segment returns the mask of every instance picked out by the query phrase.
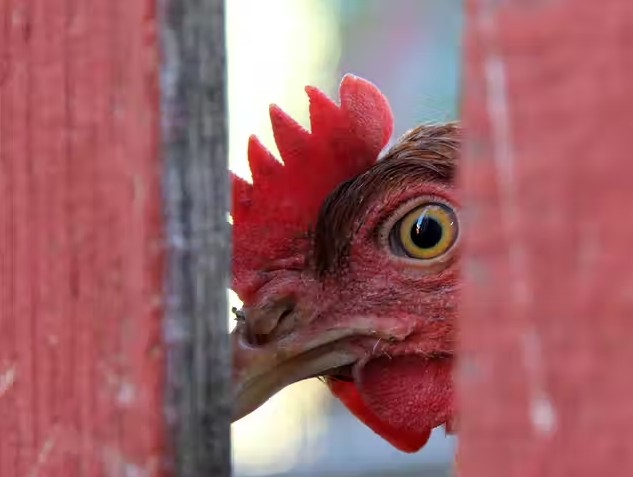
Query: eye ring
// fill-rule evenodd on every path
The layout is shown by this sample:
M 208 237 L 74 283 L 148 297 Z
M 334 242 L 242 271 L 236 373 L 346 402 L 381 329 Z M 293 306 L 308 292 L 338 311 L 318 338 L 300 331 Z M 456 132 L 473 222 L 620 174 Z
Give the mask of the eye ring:
M 393 254 L 404 259 L 414 261 L 421 264 L 426 264 L 445 259 L 456 243 L 459 235 L 459 226 L 456 212 L 452 206 L 443 200 L 432 197 L 426 197 L 410 201 L 399 208 L 385 225 L 381 234 L 386 240 L 386 244 Z

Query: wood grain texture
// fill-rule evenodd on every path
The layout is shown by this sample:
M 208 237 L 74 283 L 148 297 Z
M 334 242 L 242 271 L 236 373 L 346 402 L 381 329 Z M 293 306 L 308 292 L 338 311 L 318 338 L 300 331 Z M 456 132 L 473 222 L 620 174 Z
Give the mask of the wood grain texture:
M 161 8 L 162 66 L 161 71 L 165 165 L 164 195 L 169 247 L 167 282 L 168 304 L 166 318 L 168 385 L 167 403 L 175 453 L 175 469 L 179 477 L 228 477 L 230 473 L 230 376 L 231 362 L 228 339 L 227 290 L 229 285 L 230 233 L 228 222 L 228 183 L 224 22 L 224 0 L 164 0 Z
M 152 0 L 0 0 L 0 474 L 4 477 L 159 476 L 164 452 L 163 413 L 163 355 L 161 342 L 162 248 L 160 210 L 160 163 L 158 155 L 158 81 L 155 13 Z
M 633 225 L 631 218 L 633 164 L 629 147 L 633 122 L 633 3 L 628 0 L 469 1 L 466 45 L 464 114 L 467 142 L 461 173 L 464 196 L 467 237 L 459 383 L 461 412 L 460 460 L 464 477 L 633 476 L 633 380 L 629 377 L 633 354 Z

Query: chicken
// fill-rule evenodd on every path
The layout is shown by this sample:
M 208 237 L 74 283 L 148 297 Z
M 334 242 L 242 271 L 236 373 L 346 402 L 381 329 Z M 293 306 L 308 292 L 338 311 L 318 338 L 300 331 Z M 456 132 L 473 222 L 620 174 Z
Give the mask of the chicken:
M 340 107 L 315 88 L 306 88 L 310 103 L 311 132 L 306 131 L 275 105 L 270 111 L 275 140 L 284 163 L 279 162 L 252 136 L 248 149 L 253 185 L 233 175 L 233 288 L 243 302 L 232 336 L 235 421 L 255 409 L 276 392 L 293 382 L 312 377 L 321 377 L 330 389 L 355 416 L 398 449 L 414 453 L 426 443 L 433 428 L 443 425 L 450 431 L 455 411 L 451 376 L 455 346 L 455 320 L 458 283 L 459 209 L 453 185 L 454 168 L 461 137 L 457 124 L 422 125 L 406 133 L 378 160 L 392 133 L 393 119 L 388 103 L 376 87 L 367 81 L 347 74 L 340 85 Z

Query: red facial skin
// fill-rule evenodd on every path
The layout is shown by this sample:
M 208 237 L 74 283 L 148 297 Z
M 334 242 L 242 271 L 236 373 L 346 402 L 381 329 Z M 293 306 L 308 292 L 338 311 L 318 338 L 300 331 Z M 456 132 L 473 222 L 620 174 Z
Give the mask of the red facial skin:
M 405 177 L 393 187 L 384 189 L 357 221 L 345 265 L 321 278 L 311 266 L 298 270 L 278 269 L 269 275 L 269 280 L 257 293 L 254 301 L 245 305 L 248 315 L 248 329 L 252 337 L 257 334 L 262 347 L 273 345 L 276 354 L 292 355 L 296 350 L 311 348 L 314 342 L 329 342 L 338 337 L 335 348 L 355 356 L 354 383 L 328 378 L 330 389 L 357 417 L 396 447 L 407 452 L 415 451 L 425 444 L 432 429 L 451 420 L 453 412 L 452 390 L 450 376 L 455 340 L 454 331 L 458 272 L 457 265 L 459 238 L 450 250 L 436 260 L 424 261 L 395 255 L 385 238 L 393 224 L 409 211 L 426 202 L 440 201 L 457 210 L 457 204 L 451 186 L 409 180 Z M 380 369 L 378 377 L 370 376 L 372 382 L 369 392 L 362 393 L 363 367 L 366 362 Z M 289 301 L 294 305 L 292 312 L 280 320 L 281 313 L 270 313 L 271 304 L 280 303 L 282 310 Z M 430 376 L 414 376 L 419 361 L 418 374 L 430 374 L 425 363 L 434 362 Z M 424 386 L 432 396 L 425 396 Z

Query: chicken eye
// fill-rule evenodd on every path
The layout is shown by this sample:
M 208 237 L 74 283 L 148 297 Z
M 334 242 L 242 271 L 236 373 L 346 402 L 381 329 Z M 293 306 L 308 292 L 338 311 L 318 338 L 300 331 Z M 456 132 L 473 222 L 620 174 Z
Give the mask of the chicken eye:
M 407 214 L 396 226 L 393 231 L 394 237 L 406 255 L 412 258 L 423 260 L 429 260 L 437 257 L 447 252 L 454 243 L 457 236 L 457 220 L 454 212 L 444 204 L 432 203 L 418 207 Z

